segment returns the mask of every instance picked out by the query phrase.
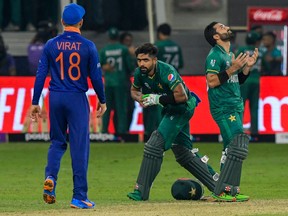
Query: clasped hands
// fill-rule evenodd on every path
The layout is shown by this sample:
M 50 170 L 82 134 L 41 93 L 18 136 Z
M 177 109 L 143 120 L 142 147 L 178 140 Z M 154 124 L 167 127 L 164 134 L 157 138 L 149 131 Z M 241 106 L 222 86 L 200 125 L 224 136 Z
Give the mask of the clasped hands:
M 235 71 L 240 69 L 244 67 L 244 66 L 250 68 L 256 63 L 258 56 L 258 48 L 255 48 L 252 55 L 250 57 L 249 52 L 241 53 L 236 57 L 238 58 L 235 58 L 234 54 L 232 57 L 232 68 L 233 66 Z

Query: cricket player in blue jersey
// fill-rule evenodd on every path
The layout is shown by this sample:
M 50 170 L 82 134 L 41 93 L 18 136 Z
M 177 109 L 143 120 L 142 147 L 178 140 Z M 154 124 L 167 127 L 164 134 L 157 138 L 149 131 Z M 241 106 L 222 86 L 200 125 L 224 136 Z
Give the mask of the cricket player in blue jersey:
M 55 203 L 56 199 L 55 190 L 61 159 L 67 148 L 66 137 L 67 128 L 69 132 L 70 153 L 72 159 L 73 177 L 74 188 L 72 200 L 70 206 L 73 208 L 93 208 L 96 204 L 87 198 L 87 193 L 88 189 L 87 182 L 87 173 L 90 143 L 89 138 L 89 115 L 90 109 L 87 98 L 85 93 L 88 89 L 87 77 L 90 78 L 94 89 L 98 97 L 99 101 L 97 109 L 97 117 L 101 117 L 106 110 L 106 104 L 102 78 L 102 73 L 97 50 L 94 43 L 81 36 L 80 29 L 83 23 L 83 17 L 85 13 L 84 8 L 74 3 L 65 6 L 62 16 L 62 23 L 64 27 L 64 33 L 48 41 L 45 46 L 42 56 L 39 62 L 38 69 L 34 86 L 34 92 L 30 114 L 32 121 L 37 121 L 41 115 L 41 110 L 38 104 L 45 80 L 49 71 L 51 75 L 51 79 L 49 87 L 50 133 L 51 144 L 48 153 L 48 159 L 45 171 L 44 191 L 43 196 L 45 202 L 49 204 Z

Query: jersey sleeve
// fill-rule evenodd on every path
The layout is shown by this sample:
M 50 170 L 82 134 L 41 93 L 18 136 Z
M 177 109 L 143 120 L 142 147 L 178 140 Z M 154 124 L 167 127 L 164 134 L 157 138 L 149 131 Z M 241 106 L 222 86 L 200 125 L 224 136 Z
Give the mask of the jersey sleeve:
M 213 55 L 213 53 L 211 53 L 207 56 L 205 66 L 205 72 L 206 74 L 210 73 L 217 74 L 220 72 L 221 66 L 221 60 L 219 56 L 217 55 Z
M 138 67 L 135 71 L 134 76 L 134 80 L 132 86 L 133 84 L 133 87 L 137 88 L 135 89 L 140 89 L 142 87 L 141 84 L 140 78 L 141 76 L 140 70 Z
M 178 72 L 171 66 L 167 72 L 163 73 L 162 78 L 163 83 L 165 83 L 168 87 L 169 85 L 170 90 L 173 91 L 178 84 L 183 82 L 182 81 L 182 80 Z
M 93 43 L 90 47 L 90 56 L 89 65 L 90 77 L 92 85 L 94 89 L 101 104 L 106 103 L 106 101 L 104 91 L 104 87 L 102 78 L 102 74 L 101 65 L 99 59 L 98 53 L 95 45 Z
M 48 72 L 49 68 L 49 64 L 48 60 L 49 52 L 48 52 L 50 48 L 49 47 L 49 40 L 44 47 L 44 48 L 43 52 L 39 61 L 38 68 L 36 75 L 36 78 L 34 84 L 34 91 L 32 100 L 32 104 L 34 105 L 38 105 L 39 101 L 43 88 Z

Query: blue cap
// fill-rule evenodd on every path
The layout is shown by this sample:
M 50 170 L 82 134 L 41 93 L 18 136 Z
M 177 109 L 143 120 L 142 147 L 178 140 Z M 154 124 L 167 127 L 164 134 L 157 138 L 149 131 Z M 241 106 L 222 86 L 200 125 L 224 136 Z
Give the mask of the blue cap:
M 75 3 L 73 3 L 66 5 L 64 8 L 62 16 L 62 20 L 63 20 L 65 24 L 72 25 L 76 24 L 76 23 L 80 22 L 83 17 L 85 13 L 85 9 L 81 6 Z

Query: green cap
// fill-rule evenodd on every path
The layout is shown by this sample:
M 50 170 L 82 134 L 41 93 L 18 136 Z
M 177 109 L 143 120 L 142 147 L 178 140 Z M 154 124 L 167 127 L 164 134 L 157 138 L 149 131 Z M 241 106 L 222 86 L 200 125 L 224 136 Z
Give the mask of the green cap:
M 247 33 L 246 38 L 246 44 L 250 45 L 254 45 L 256 42 L 261 40 L 261 34 L 255 31 L 251 31 Z
M 112 39 L 117 39 L 119 35 L 119 32 L 117 28 L 113 27 L 111 27 L 108 31 L 109 38 Z
M 197 181 L 187 178 L 178 178 L 173 184 L 171 189 L 171 193 L 173 197 L 177 200 L 198 200 L 203 196 L 204 192 L 204 190 L 201 184 Z

